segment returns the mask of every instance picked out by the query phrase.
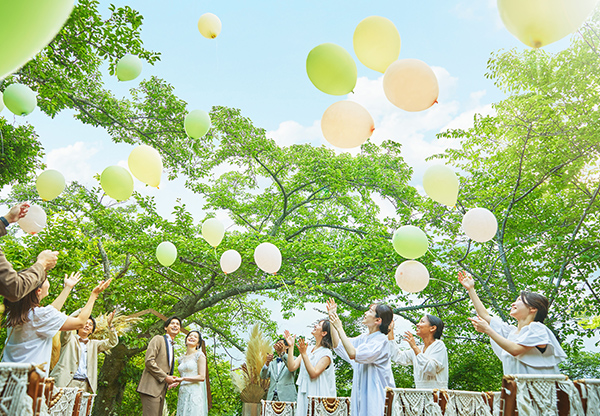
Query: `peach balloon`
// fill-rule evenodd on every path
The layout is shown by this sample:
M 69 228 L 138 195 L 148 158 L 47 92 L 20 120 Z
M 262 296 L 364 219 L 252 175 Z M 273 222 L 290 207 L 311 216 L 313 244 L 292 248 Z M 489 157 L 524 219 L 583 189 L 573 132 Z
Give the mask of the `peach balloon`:
M 437 79 L 432 69 L 425 62 L 415 59 L 403 59 L 392 63 L 387 69 L 384 75 L 383 82 L 383 86 L 385 94 L 389 101 L 396 106 L 406 111 L 414 112 L 426 110 L 436 102 L 439 94 L 439 87 Z
M 331 105 L 324 113 L 321 120 L 321 129 L 326 140 L 331 144 L 340 148 L 352 148 L 357 147 L 364 143 L 372 134 L 374 130 L 374 123 L 373 119 L 367 110 L 358 103 L 350 101 L 340 101 Z
M 421 263 L 415 260 L 407 260 L 399 265 L 395 274 L 396 283 L 401 289 L 407 292 L 414 293 L 422 291 L 429 284 L 429 273 L 426 267 Z

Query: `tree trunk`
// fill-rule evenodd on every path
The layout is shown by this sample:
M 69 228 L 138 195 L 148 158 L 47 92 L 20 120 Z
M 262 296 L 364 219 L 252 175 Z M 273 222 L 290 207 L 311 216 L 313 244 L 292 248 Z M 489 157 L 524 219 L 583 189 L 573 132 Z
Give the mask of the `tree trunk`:
M 104 362 L 99 374 L 98 381 L 98 389 L 92 414 L 95 416 L 108 416 L 117 415 L 116 410 L 121 404 L 127 380 L 120 376 L 130 358 L 139 352 L 139 350 L 130 350 L 124 344 L 119 344 L 109 352 L 111 353 L 106 355 Z

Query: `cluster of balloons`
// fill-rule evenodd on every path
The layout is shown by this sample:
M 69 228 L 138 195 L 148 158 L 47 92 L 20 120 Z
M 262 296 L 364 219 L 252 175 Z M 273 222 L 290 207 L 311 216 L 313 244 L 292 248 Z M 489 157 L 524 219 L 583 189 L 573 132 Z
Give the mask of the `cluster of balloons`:
M 594 9 L 599 0 L 498 0 L 497 5 L 502 20 L 507 30 L 526 45 L 535 48 L 539 48 L 557 41 L 571 33 L 575 32 L 587 18 Z
M 429 274 L 425 266 L 421 263 L 415 260 L 425 254 L 429 247 L 429 241 L 426 235 L 420 228 L 410 225 L 405 225 L 396 230 L 392 239 L 392 243 L 395 251 L 403 257 L 409 259 L 398 266 L 395 274 L 396 282 L 402 290 L 413 293 L 423 290 L 429 284 Z
M 281 253 L 275 245 L 271 243 L 266 242 L 258 245 L 254 251 L 254 259 L 257 266 L 266 273 L 275 274 L 279 271 L 282 263 L 282 258 Z M 232 273 L 240 267 L 242 260 L 241 255 L 235 250 L 227 250 L 222 255 L 220 259 L 221 270 L 226 274 Z

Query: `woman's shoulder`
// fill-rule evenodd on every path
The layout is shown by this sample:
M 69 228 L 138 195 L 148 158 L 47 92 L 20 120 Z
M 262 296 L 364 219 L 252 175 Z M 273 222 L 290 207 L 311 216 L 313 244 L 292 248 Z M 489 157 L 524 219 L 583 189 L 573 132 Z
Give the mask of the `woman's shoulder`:
M 39 322 L 48 320 L 65 314 L 56 309 L 56 308 L 50 305 L 48 306 L 38 306 L 30 310 L 29 315 L 32 321 Z

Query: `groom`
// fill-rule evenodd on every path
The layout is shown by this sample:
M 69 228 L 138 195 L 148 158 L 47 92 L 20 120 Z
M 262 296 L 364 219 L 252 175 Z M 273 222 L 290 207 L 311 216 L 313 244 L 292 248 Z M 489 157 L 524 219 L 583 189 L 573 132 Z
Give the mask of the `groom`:
M 173 377 L 174 363 L 174 340 L 181 328 L 181 320 L 175 316 L 165 320 L 164 327 L 166 335 L 157 335 L 153 337 L 148 345 L 145 357 L 145 366 L 137 391 L 140 395 L 143 409 L 143 416 L 162 416 L 167 388 L 169 384 L 174 383 L 177 379 Z
M 267 400 L 272 401 L 276 401 L 295 402 L 297 398 L 297 394 L 294 381 L 294 372 L 290 372 L 287 367 L 287 355 L 285 351 L 288 347 L 287 342 L 282 337 L 275 343 L 274 348 L 277 355 L 275 361 L 273 354 L 268 354 L 266 362 L 261 370 L 260 377 L 264 379 L 271 379 L 267 396 Z

